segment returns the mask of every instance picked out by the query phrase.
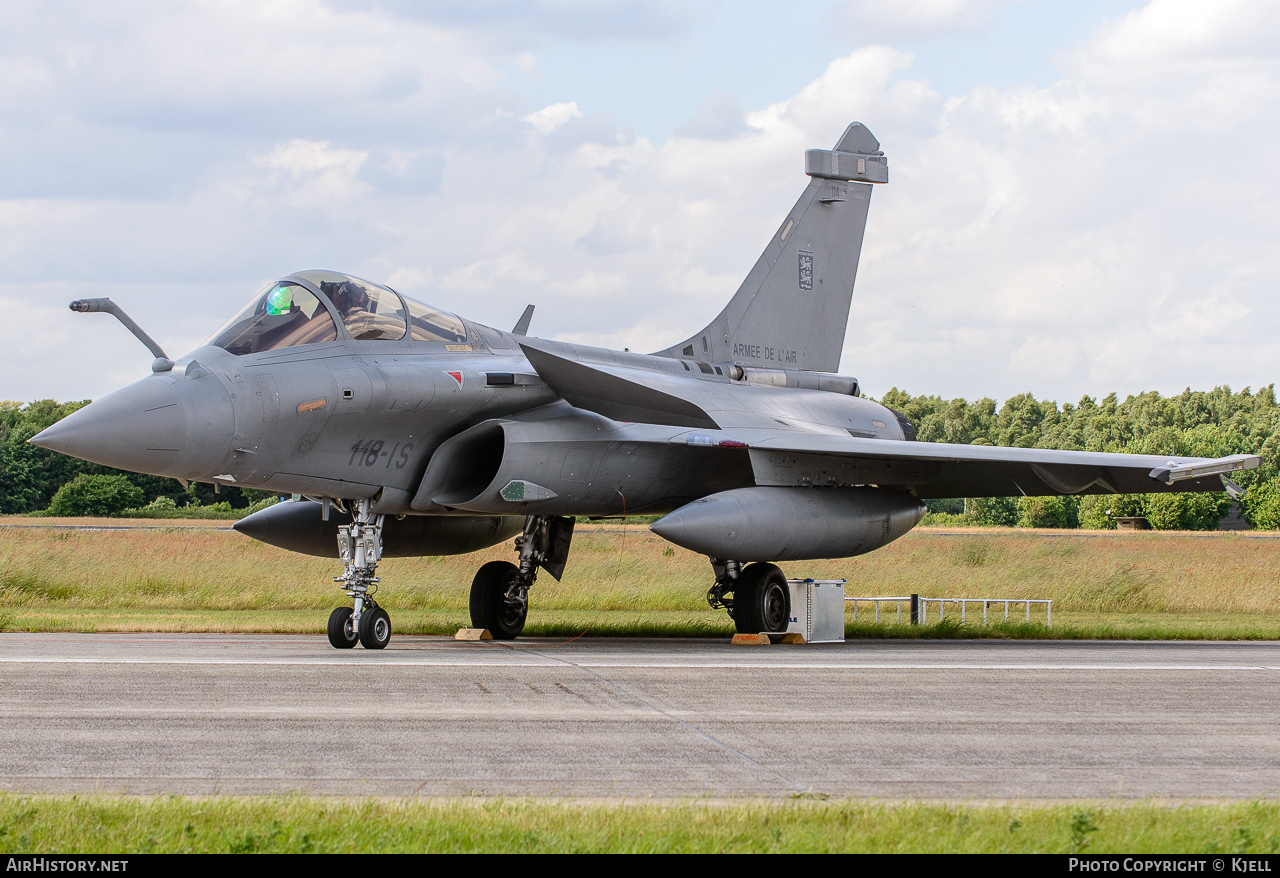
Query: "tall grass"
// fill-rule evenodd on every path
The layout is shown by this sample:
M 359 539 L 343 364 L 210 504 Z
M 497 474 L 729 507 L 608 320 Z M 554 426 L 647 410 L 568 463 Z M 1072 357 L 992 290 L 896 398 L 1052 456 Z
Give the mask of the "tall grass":
M 847 594 L 1054 599 L 1054 628 L 1065 633 L 1073 624 L 1119 626 L 1177 621 L 1242 625 L 1256 636 L 1280 635 L 1280 541 L 1233 534 L 1204 535 L 1155 533 L 1062 536 L 1011 529 L 958 535 L 921 529 L 870 555 L 849 559 L 783 564 L 787 575 L 848 579 Z M 97 619 L 93 626 L 108 631 L 112 614 L 137 631 L 127 618 L 268 612 L 279 616 L 322 614 L 344 600 L 331 578 L 340 571 L 337 562 L 290 553 L 224 530 L 187 527 L 92 531 L 5 527 L 0 519 L 0 620 L 12 627 L 40 627 L 40 617 L 55 627 L 79 615 Z M 709 610 L 704 597 L 713 575 L 705 558 L 667 544 L 640 526 L 589 525 L 579 527 L 562 583 L 543 573 L 534 589 L 529 633 L 555 633 L 594 624 L 598 633 L 721 633 L 731 630 L 723 613 Z M 385 560 L 378 570 L 383 582 L 378 599 L 394 613 L 397 630 L 443 631 L 465 622 L 470 582 L 475 570 L 487 560 L 514 558 L 509 544 L 469 555 Z

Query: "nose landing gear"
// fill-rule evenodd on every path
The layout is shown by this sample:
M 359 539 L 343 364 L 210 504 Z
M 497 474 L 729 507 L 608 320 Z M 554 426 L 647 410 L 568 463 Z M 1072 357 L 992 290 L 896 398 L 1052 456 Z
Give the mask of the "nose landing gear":
M 386 611 L 377 605 L 372 596 L 380 580 L 375 574 L 382 551 L 382 532 L 383 516 L 371 514 L 371 500 L 359 500 L 352 505 L 353 523 L 338 528 L 339 554 L 344 566 L 344 574 L 333 579 L 353 601 L 353 607 L 337 607 L 330 615 L 327 632 L 331 645 L 339 649 L 350 649 L 358 642 L 366 649 L 382 649 L 389 643 L 391 633 L 390 618 Z

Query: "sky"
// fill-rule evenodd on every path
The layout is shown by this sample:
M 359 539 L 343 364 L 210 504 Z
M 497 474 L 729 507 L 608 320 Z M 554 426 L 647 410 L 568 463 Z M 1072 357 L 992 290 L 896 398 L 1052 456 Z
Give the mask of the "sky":
M 541 0 L 257 0 L 253 2 L 8 2 L 0 34 L 0 399 L 93 399 L 148 374 L 151 355 L 110 317 L 70 313 L 71 299 L 110 295 L 174 357 L 194 349 L 271 279 L 311 267 L 346 271 L 486 324 L 509 329 L 528 302 L 536 305 L 532 335 L 631 350 L 659 350 L 698 331 L 725 305 L 805 185 L 803 150 L 831 147 L 851 120 L 867 124 L 888 156 L 891 181 L 874 192 L 841 367 L 874 396 L 896 387 L 917 394 L 1003 399 L 1023 391 L 1062 402 L 1109 393 L 1264 386 L 1280 378 L 1280 297 L 1276 297 L 1280 111 L 1280 4 L 1257 1 L 819 0 L 716 2 Z

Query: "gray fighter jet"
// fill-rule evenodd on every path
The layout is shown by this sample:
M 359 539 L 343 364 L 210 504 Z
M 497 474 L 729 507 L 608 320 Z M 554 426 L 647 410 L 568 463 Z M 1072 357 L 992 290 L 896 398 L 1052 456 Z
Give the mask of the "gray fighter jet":
M 107 298 L 76 301 L 71 310 L 113 312 L 155 355 L 152 375 L 90 404 L 33 438 L 39 446 L 118 468 L 193 481 L 277 491 L 296 496 L 238 522 L 236 531 L 291 551 L 341 559 L 343 574 L 334 578 L 352 602 L 333 610 L 327 629 L 333 647 L 384 648 L 391 634 L 389 615 L 373 598 L 382 557 L 467 553 L 514 538 L 517 563 L 493 561 L 479 568 L 471 587 L 471 623 L 507 640 L 521 634 L 539 567 L 559 581 L 567 563 L 575 518 L 665 513 L 650 529 L 671 542 L 709 557 L 714 578 L 706 599 L 729 612 L 740 632 L 782 632 L 789 622 L 789 588 L 776 562 L 856 556 L 887 545 L 920 522 L 927 498 L 1235 490 L 1225 473 L 1259 466 L 1259 457 L 1240 455 L 1214 460 L 915 442 L 914 426 L 900 413 L 861 397 L 857 379 L 837 374 L 872 188 L 888 179 L 887 159 L 869 130 L 855 122 L 832 149 L 805 152 L 808 184 L 723 312 L 689 339 L 647 356 L 528 337 L 532 305 L 507 333 L 406 298 L 389 287 L 331 271 L 303 271 L 273 282 L 199 348 L 175 362 Z

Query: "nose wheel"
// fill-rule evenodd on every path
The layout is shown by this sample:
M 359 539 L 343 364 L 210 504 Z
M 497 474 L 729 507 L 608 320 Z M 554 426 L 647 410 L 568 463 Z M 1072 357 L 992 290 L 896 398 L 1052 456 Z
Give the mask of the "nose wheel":
M 390 640 L 391 630 L 389 615 L 380 607 L 375 607 L 371 610 L 366 611 L 360 621 L 358 634 L 361 645 L 366 649 L 383 649 Z
M 351 649 L 358 643 L 366 649 L 381 649 L 386 647 L 389 642 L 391 634 L 390 616 L 382 607 L 373 606 L 366 599 L 364 611 L 358 623 L 355 620 L 353 607 L 338 607 L 333 610 L 328 620 L 327 633 L 330 644 L 337 649 Z
M 353 608 L 344 606 L 333 609 L 329 618 L 327 630 L 329 641 L 334 648 L 341 649 L 349 649 L 354 647 L 358 641 L 358 632 L 353 621 Z

